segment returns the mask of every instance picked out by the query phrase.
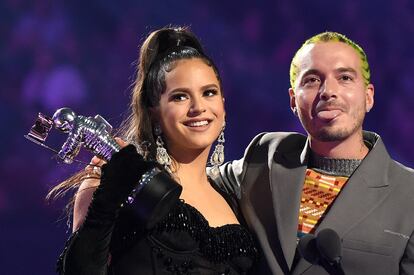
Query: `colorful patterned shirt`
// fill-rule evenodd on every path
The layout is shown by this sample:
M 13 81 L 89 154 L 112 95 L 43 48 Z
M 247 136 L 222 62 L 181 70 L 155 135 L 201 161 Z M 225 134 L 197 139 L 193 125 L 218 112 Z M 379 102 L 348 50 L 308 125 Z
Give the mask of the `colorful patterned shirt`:
M 323 174 L 312 169 L 307 169 L 302 194 L 300 205 L 298 229 L 298 236 L 299 238 L 306 234 L 313 233 L 324 217 L 329 209 L 330 206 L 346 183 L 349 177 L 329 175 Z

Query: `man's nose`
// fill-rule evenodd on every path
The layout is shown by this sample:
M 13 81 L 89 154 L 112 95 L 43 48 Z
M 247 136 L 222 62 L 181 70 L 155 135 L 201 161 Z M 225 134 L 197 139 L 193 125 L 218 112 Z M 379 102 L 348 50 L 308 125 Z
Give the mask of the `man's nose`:
M 323 84 L 320 89 L 320 97 L 321 99 L 326 101 L 333 97 L 334 98 L 338 97 L 337 96 L 338 90 L 338 85 L 336 79 L 328 78 L 326 78 Z

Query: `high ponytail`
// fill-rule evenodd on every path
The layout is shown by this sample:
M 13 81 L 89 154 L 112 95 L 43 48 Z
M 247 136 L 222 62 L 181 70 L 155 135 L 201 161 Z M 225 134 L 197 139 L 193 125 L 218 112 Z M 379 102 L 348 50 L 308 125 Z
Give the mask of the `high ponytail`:
M 198 58 L 202 59 L 207 65 L 212 67 L 221 85 L 221 80 L 217 68 L 209 57 L 205 53 L 201 44 L 195 35 L 186 28 L 181 27 L 177 28 L 166 27 L 151 33 L 143 43 L 140 52 L 136 78 L 132 92 L 132 97 L 130 106 L 131 110 L 131 114 L 124 123 L 122 129 L 123 137 L 129 142 L 138 145 L 146 142 L 150 159 L 155 159 L 155 137 L 153 133 L 153 128 L 150 108 L 158 106 L 161 94 L 165 91 L 166 86 L 165 81 L 165 74 L 173 69 L 177 61 L 185 59 Z

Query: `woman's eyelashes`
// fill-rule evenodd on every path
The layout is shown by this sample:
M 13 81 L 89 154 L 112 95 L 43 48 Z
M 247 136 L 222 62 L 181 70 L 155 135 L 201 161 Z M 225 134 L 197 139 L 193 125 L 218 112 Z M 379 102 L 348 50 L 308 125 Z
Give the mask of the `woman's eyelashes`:
M 208 89 L 203 92 L 203 96 L 210 97 L 214 96 L 219 94 L 219 91 L 216 89 Z
M 179 102 L 184 101 L 190 97 L 185 93 L 177 92 L 175 93 L 173 93 L 170 97 L 170 101 Z
M 173 92 L 170 97 L 170 101 L 179 102 L 186 101 L 184 100 L 191 99 L 192 95 L 188 93 L 184 92 Z M 217 89 L 207 89 L 202 92 L 202 96 L 205 97 L 212 97 L 220 94 L 220 91 Z

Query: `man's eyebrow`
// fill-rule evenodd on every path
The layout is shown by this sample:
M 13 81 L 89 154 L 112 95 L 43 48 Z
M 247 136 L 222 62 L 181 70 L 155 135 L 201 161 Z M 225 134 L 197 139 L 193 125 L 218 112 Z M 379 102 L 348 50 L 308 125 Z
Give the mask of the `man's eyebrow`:
M 320 73 L 321 72 L 317 69 L 308 69 L 310 70 L 306 70 L 302 75 L 302 77 L 312 74 L 314 74 L 319 75 Z
M 346 72 L 353 73 L 351 74 L 357 75 L 357 72 L 354 68 L 350 67 L 341 67 L 334 70 L 338 73 L 342 73 Z

